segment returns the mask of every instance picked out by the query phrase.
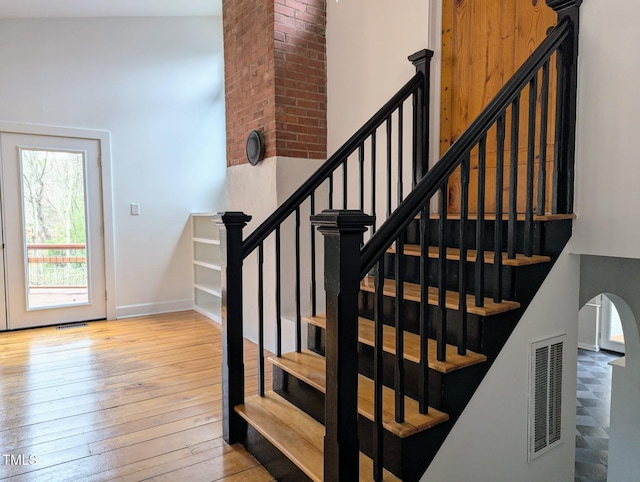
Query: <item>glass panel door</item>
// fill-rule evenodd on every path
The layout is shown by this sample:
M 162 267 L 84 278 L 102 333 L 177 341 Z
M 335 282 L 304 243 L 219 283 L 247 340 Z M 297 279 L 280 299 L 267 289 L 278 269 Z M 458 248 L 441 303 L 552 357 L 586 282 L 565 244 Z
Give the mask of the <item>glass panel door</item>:
M 5 255 L 7 314 L 7 329 L 23 328 L 76 321 L 106 318 L 104 252 L 102 225 L 101 183 L 99 161 L 99 143 L 95 140 L 3 133 L 0 137 L 2 148 L 2 185 L 4 194 L 2 207 L 5 224 Z
M 22 178 L 23 237 L 26 266 L 26 297 L 28 310 L 89 303 L 88 292 L 89 279 L 87 267 L 85 181 L 85 152 L 79 152 L 19 149 Z

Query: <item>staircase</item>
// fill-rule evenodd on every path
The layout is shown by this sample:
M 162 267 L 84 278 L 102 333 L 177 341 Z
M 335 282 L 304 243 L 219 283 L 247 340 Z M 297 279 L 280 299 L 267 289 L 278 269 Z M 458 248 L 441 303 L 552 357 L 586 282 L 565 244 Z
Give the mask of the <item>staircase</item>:
M 250 218 L 242 213 L 225 213 L 218 217 L 223 252 L 224 436 L 228 443 L 243 442 L 277 480 L 419 480 L 486 374 L 571 236 L 572 214 L 578 2 L 547 1 L 558 12 L 559 24 L 444 156 L 430 168 L 428 161 L 428 50 L 409 57 L 416 66 L 416 75 L 300 188 L 244 241 L 241 231 Z M 242 338 L 243 306 L 243 260 L 257 250 L 258 272 L 257 320 L 259 352 L 264 352 L 265 308 L 265 239 L 273 241 L 275 261 L 275 354 L 269 358 L 273 368 L 273 387 L 264 387 L 265 357 L 258 357 L 259 388 L 257 394 L 244 394 Z M 291 352 L 282 349 L 282 299 L 294 299 L 295 346 Z M 283 232 L 291 227 L 295 259 L 282 260 Z M 293 286 L 283 285 L 283 266 L 295 264 Z M 452 208 L 448 198 L 454 173 L 460 198 Z M 526 149 L 526 174 L 517 172 L 522 143 Z M 303 302 L 302 286 L 305 273 L 309 273 L 309 299 Z M 324 236 L 324 264 L 318 261 L 321 246 L 317 233 Z M 495 146 L 495 163 L 488 163 L 488 146 Z M 302 229 L 308 233 L 309 250 L 302 248 Z M 326 312 L 321 311 L 318 296 L 326 296 Z M 317 279 L 324 273 L 324 293 Z M 496 183 L 489 188 L 487 172 Z M 303 323 L 308 334 L 303 347 Z M 552 160 L 546 157 L 551 144 Z

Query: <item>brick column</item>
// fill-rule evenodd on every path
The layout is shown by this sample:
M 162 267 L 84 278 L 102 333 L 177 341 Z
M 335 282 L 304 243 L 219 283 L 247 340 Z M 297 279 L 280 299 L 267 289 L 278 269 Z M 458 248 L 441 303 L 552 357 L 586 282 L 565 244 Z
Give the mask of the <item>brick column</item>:
M 312 159 L 326 159 L 326 61 L 325 56 L 326 0 L 223 0 L 223 11 L 227 148 L 227 160 L 229 166 L 245 163 L 245 143 L 248 133 L 254 129 L 262 129 L 266 145 L 265 158 L 279 156 Z

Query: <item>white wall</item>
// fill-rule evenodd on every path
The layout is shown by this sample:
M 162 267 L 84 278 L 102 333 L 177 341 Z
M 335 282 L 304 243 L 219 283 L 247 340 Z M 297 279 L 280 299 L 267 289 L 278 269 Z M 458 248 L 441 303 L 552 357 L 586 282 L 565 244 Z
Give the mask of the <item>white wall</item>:
M 390 0 L 344 0 L 339 2 L 328 0 L 327 5 L 327 34 L 328 154 L 332 153 L 345 141 L 399 89 L 415 74 L 415 67 L 406 59 L 410 55 L 429 46 L 429 0 L 403 0 L 402 5 Z
M 163 18 L 0 19 L 0 121 L 108 130 L 111 134 L 114 210 L 116 295 L 117 315 L 122 316 L 189 308 L 191 304 L 190 248 L 187 227 L 189 212 L 218 210 L 224 207 L 225 148 L 222 29 L 220 17 Z M 131 202 L 140 203 L 141 215 L 136 217 L 128 215 Z
M 567 481 L 573 480 L 575 453 L 575 401 L 577 358 L 577 333 L 579 270 L 579 257 L 572 255 L 565 249 L 488 373 L 423 477 L 424 481 L 454 482 L 469 480 L 480 482 L 511 482 Z M 528 381 L 529 343 L 562 334 L 566 334 L 563 370 L 562 433 L 563 443 L 529 463 L 527 459 Z
M 229 211 L 241 211 L 253 217 L 243 233 L 245 238 L 298 188 L 307 179 L 319 168 L 323 161 L 282 157 L 273 157 L 264 160 L 256 166 L 245 164 L 230 167 L 227 171 L 227 206 Z M 281 230 L 281 283 L 283 352 L 295 350 L 295 243 L 294 218 L 292 214 L 283 224 Z M 264 291 L 265 347 L 271 351 L 275 351 L 276 318 L 275 303 L 275 235 L 271 234 L 264 242 Z M 244 336 L 255 342 L 258 338 L 258 261 L 257 250 L 244 260 L 243 282 L 244 316 Z M 301 279 L 301 316 L 310 315 L 310 206 L 307 200 L 301 207 L 300 249 Z M 319 312 L 324 312 L 323 258 L 323 238 L 316 232 L 317 303 Z M 316 211 L 326 208 L 324 191 L 320 190 L 316 195 Z M 305 347 L 307 324 L 303 324 L 302 340 Z
M 623 358 L 612 362 L 612 384 L 610 417 L 611 437 L 609 441 L 608 464 L 608 481 L 632 481 L 637 479 L 640 468 L 640 461 L 638 457 L 638 448 L 640 444 L 640 425 L 637 412 L 637 402 L 640 398 L 640 382 L 637 375 L 637 370 L 626 366 L 627 359 Z
M 637 53 L 640 35 L 636 20 L 640 15 L 640 3 L 635 0 L 617 0 L 613 8 L 610 2 L 588 0 L 581 7 L 578 114 L 578 135 L 576 169 L 576 211 L 578 216 L 574 226 L 574 248 L 577 253 L 640 258 L 640 212 L 637 208 L 640 203 L 640 190 L 637 185 L 640 174 L 638 143 L 638 114 L 640 110 L 640 92 L 637 87 L 637 80 L 640 75 L 640 64 Z
M 640 374 L 638 333 L 640 308 L 635 306 L 640 283 L 635 275 L 640 254 L 640 214 L 637 208 L 640 203 L 640 190 L 637 185 L 640 173 L 637 139 L 638 114 L 640 110 L 640 93 L 637 88 L 640 65 L 636 47 L 640 42 L 640 32 L 635 21 L 640 14 L 640 3 L 633 0 L 618 0 L 613 8 L 610 2 L 588 0 L 581 6 L 576 175 L 576 220 L 574 225 L 573 248 L 575 253 L 613 257 L 599 262 L 589 273 L 585 273 L 584 258 L 581 283 L 584 289 L 586 274 L 598 282 L 589 283 L 599 289 L 590 293 L 608 292 L 619 295 L 632 306 L 633 316 L 625 316 L 620 312 L 625 335 L 626 367 L 614 367 L 612 383 L 610 456 L 609 461 L 609 480 L 633 480 L 638 469 L 637 450 L 633 451 L 640 439 L 640 425 L 634 409 L 637 403 Z M 605 289 L 603 278 L 611 287 Z

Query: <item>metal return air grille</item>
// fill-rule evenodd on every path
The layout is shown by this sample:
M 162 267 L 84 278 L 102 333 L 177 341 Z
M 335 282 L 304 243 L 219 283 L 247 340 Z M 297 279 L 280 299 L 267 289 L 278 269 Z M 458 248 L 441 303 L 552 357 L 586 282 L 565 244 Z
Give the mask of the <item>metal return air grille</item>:
M 560 443 L 562 434 L 562 385 L 564 334 L 562 336 L 537 342 L 531 344 L 531 350 L 529 404 L 529 460 L 538 457 Z

